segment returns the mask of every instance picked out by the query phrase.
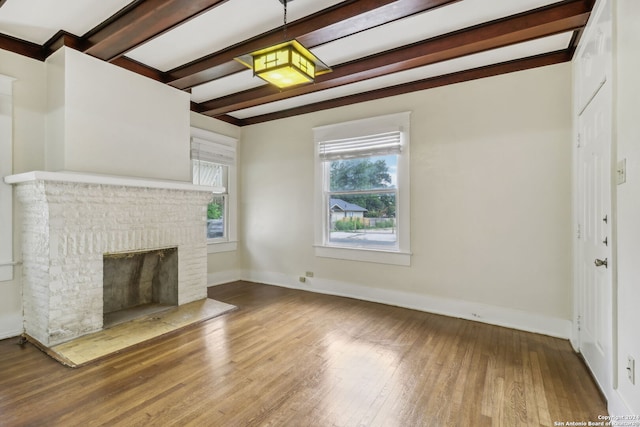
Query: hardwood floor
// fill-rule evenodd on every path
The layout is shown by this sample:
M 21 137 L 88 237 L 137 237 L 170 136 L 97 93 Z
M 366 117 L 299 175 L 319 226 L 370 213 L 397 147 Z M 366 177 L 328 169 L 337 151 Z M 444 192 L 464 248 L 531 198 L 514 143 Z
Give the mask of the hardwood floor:
M 15 339 L 0 341 L 0 425 L 5 426 L 176 425 L 215 426 L 553 426 L 554 422 L 595 421 L 607 410 L 587 370 L 567 341 L 473 322 L 372 303 L 243 282 L 209 288 L 209 297 L 238 306 L 236 311 L 79 369 L 65 368 L 29 344 L 20 347 Z

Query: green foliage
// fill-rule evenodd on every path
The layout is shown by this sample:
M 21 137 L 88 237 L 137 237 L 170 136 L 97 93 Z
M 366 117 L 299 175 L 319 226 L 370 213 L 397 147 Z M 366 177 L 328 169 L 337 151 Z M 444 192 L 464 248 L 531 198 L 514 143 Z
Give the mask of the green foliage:
M 223 219 L 224 203 L 224 199 L 221 197 L 215 197 L 213 201 L 208 205 L 207 214 L 207 219 Z
M 377 189 L 390 187 L 391 183 L 391 177 L 388 171 L 388 167 L 384 159 L 380 159 L 373 162 L 367 158 L 362 159 L 356 159 L 333 161 L 330 167 L 330 187 L 332 191 L 341 191 Z
M 349 219 L 347 220 L 336 221 L 335 226 L 335 231 L 353 231 L 365 228 L 361 220 L 355 219 Z
M 395 226 L 394 220 L 390 219 L 389 220 L 379 221 L 376 222 L 374 228 L 391 228 Z
M 384 189 L 393 187 L 388 165 L 384 158 L 378 158 L 373 161 L 367 157 L 359 159 L 341 160 L 330 162 L 330 191 L 344 191 Z M 368 194 L 348 195 L 335 196 L 347 202 L 355 204 L 368 210 L 363 215 L 368 218 L 395 218 L 396 212 L 395 194 L 373 193 Z
M 349 219 L 338 220 L 334 224 L 334 231 L 355 231 L 365 229 L 376 229 L 391 228 L 395 227 L 395 223 L 393 219 L 378 221 L 376 221 L 374 225 L 366 226 L 364 221 L 359 218 L 353 218 Z

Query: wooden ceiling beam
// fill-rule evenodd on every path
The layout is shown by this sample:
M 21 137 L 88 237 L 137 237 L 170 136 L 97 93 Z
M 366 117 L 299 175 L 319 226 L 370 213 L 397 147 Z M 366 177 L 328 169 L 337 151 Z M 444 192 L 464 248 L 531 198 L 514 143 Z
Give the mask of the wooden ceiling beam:
M 152 79 L 166 84 L 164 73 L 154 68 L 150 67 L 146 65 L 124 56 L 121 56 L 111 61 L 111 63 L 118 66 L 128 70 Z
M 462 0 L 378 0 L 362 1 L 352 0 L 343 2 L 301 19 L 287 25 L 287 39 L 296 38 L 309 49 L 362 31 Z M 234 58 L 283 41 L 283 32 L 281 27 L 168 71 L 169 84 L 180 89 L 190 88 L 245 69 L 243 65 L 239 64 Z
M 41 61 L 45 59 L 43 47 L 40 45 L 6 35 L 0 33 L 0 49 L 13 52 L 18 54 L 24 56 Z
M 232 124 L 236 126 L 244 126 L 245 122 L 242 120 L 229 115 L 223 115 L 219 116 L 216 116 L 215 118 L 222 121 Z
M 65 31 L 61 30 L 42 46 L 0 34 L 0 48 L 42 61 L 59 49 L 64 46 L 80 51 L 84 51 L 86 46 L 85 40 Z M 166 84 L 164 73 L 156 69 L 150 67 L 128 58 L 122 56 L 113 60 L 112 63 L 128 70 Z
M 84 41 L 80 38 L 74 35 L 63 30 L 60 30 L 48 41 L 43 45 L 43 49 L 45 57 L 47 57 L 56 51 L 60 48 L 64 46 L 80 51 L 83 51 L 86 45 Z
M 85 53 L 106 61 L 113 61 L 138 46 L 229 0 L 145 0 L 137 1 L 117 14 L 83 37 L 88 45 Z
M 243 119 L 237 119 L 240 126 L 250 125 L 299 115 L 384 98 L 473 80 L 534 68 L 571 61 L 571 53 L 567 50 L 559 51 L 477 68 L 407 83 L 347 96 L 271 113 Z
M 87 46 L 85 40 L 67 32 L 60 30 L 57 34 L 44 44 L 42 48 L 43 56 L 43 60 L 63 46 L 71 48 L 83 52 Z M 136 73 L 166 84 L 164 73 L 158 70 L 123 56 L 113 59 L 111 63 Z
M 263 86 L 209 101 L 200 103 L 200 109 L 203 114 L 214 116 L 288 98 L 357 82 L 389 74 L 506 46 L 582 28 L 586 23 L 591 11 L 590 4 L 592 0 L 568 0 L 563 2 L 472 27 L 459 31 L 333 67 L 333 72 L 318 76 L 314 84 L 298 86 L 282 91 L 270 85 Z

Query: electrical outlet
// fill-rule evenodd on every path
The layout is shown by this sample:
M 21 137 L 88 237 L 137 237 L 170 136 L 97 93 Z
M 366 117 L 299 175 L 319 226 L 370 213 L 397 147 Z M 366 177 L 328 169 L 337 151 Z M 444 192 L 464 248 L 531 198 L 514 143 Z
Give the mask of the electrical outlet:
M 306 282 L 306 277 L 302 276 L 299 277 L 299 282 L 304 283 Z
M 312 271 L 308 271 L 305 273 L 306 277 L 310 278 L 314 277 L 314 273 Z
M 635 385 L 635 361 L 633 357 L 629 356 L 628 357 L 627 374 L 628 378 L 631 383 Z

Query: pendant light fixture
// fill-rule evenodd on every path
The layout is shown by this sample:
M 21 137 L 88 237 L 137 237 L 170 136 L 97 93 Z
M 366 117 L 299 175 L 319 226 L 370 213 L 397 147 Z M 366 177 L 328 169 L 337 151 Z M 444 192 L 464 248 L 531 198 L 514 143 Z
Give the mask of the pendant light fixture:
M 294 0 L 278 0 L 283 4 L 284 10 L 283 42 L 275 45 L 258 50 L 236 58 L 235 59 L 254 71 L 254 75 L 280 88 L 285 88 L 302 84 L 314 82 L 316 76 L 332 70 L 295 39 L 287 40 L 287 3 Z

